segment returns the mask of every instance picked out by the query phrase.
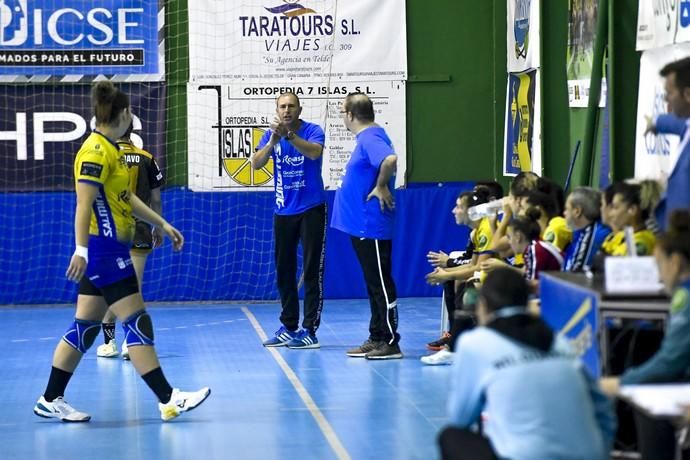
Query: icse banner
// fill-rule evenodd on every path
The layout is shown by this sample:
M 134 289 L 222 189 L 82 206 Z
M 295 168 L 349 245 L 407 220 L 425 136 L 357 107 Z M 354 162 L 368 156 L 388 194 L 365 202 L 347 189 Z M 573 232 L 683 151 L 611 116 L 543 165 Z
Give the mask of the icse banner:
M 539 0 L 507 0 L 508 13 L 507 18 L 507 69 L 509 73 L 522 72 L 540 67 L 540 41 Z
M 163 14 L 159 15 L 159 0 L 143 0 L 134 2 L 130 0 L 5 0 L 0 2 L 0 73 L 2 82 L 23 81 L 29 76 L 42 75 L 58 76 L 111 75 L 138 75 L 128 81 L 162 80 L 163 71 L 163 49 L 161 45 L 159 54 L 159 32 L 162 28 Z
M 355 144 L 354 136 L 345 128 L 340 111 L 342 101 L 349 92 L 360 91 L 369 95 L 373 102 L 377 123 L 385 128 L 392 141 L 398 157 L 396 187 L 403 186 L 406 173 L 405 82 L 342 82 L 330 87 L 318 84 L 247 84 L 201 85 L 190 83 L 187 87 L 188 115 L 188 186 L 195 191 L 230 191 L 263 190 L 273 188 L 273 161 L 260 170 L 253 170 L 249 159 L 261 137 L 268 129 L 276 113 L 275 99 L 283 92 L 292 92 L 300 98 L 303 109 L 300 119 L 321 125 L 325 133 L 322 175 L 326 189 L 336 189 L 339 184 Z
M 636 133 L 635 162 L 635 177 L 663 180 L 667 178 L 676 162 L 678 155 L 677 147 L 679 142 L 678 136 L 645 134 L 647 123 L 646 118 L 667 113 L 666 93 L 664 87 L 664 78 L 659 75 L 660 70 L 667 64 L 676 60 L 690 56 L 690 43 L 681 43 L 660 48 L 652 49 L 643 52 L 640 61 L 638 103 Z
M 360 81 L 407 80 L 406 29 L 406 17 L 405 2 L 398 0 L 263 0 L 228 1 L 196 0 L 189 3 L 189 41 L 190 81 L 197 83 L 227 83 L 232 81 L 255 82 L 325 82 L 339 80 Z
M 89 85 L 63 85 L 47 86 L 25 85 L 0 85 L 0 106 L 4 108 L 0 123 L 0 191 L 49 191 L 74 189 L 73 160 L 86 135 L 95 127 Z M 161 82 L 147 84 L 119 84 L 120 88 L 128 94 L 134 117 L 134 131 L 132 137 L 134 143 L 152 153 L 161 167 L 165 170 L 165 87 Z
M 509 74 L 507 88 L 504 145 L 504 158 L 503 175 L 508 176 L 514 176 L 523 171 L 533 171 L 541 175 L 540 92 L 538 70 L 517 74 Z

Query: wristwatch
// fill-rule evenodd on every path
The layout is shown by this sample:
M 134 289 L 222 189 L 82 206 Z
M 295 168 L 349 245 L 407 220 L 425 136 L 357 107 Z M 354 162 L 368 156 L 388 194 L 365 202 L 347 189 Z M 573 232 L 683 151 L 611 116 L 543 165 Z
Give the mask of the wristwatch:
M 288 131 L 286 136 L 285 136 L 287 140 L 293 140 L 295 136 L 295 133 L 292 131 Z

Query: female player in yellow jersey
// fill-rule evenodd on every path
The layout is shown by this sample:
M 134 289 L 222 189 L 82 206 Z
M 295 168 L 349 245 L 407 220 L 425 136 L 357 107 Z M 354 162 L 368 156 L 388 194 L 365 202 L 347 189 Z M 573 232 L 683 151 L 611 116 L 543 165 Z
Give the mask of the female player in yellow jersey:
M 128 97 L 108 81 L 101 81 L 94 86 L 92 94 L 95 106 L 96 128 L 86 140 L 77 154 L 74 166 L 77 199 L 75 221 L 76 248 L 66 273 L 69 280 L 80 283 L 75 318 L 56 347 L 53 358 L 52 368 L 46 389 L 33 408 L 36 415 L 71 422 L 87 422 L 91 416 L 75 409 L 63 399 L 67 385 L 83 355 L 93 343 L 100 330 L 101 321 L 107 309 L 111 309 L 122 322 L 131 359 L 139 374 L 159 399 L 159 408 L 162 420 L 169 420 L 200 405 L 210 394 L 209 387 L 193 392 L 183 392 L 170 386 L 161 369 L 155 349 L 152 321 L 145 308 L 129 252 L 135 228 L 134 215 L 161 229 L 172 241 L 175 250 L 180 250 L 184 242 L 182 234 L 147 206 L 134 194 L 129 191 L 129 175 L 125 159 L 114 141 L 125 133 L 131 121 Z
M 655 235 L 647 228 L 645 222 L 649 218 L 650 209 L 643 209 L 641 202 L 641 185 L 622 182 L 616 185 L 608 216 L 612 228 L 616 229 L 616 238 L 604 248 L 608 255 L 619 256 L 628 256 L 628 247 L 624 234 L 625 227 L 630 226 L 633 230 L 633 242 L 638 256 L 652 255 L 656 239 Z

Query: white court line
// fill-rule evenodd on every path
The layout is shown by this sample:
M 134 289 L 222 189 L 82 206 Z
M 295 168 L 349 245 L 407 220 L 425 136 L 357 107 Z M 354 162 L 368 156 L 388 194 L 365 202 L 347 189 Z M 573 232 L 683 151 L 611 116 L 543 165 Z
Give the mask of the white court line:
M 349 454 L 339 439 L 337 435 L 313 399 L 294 372 L 276 349 L 272 347 L 266 347 L 283 371 L 313 417 L 336 455 L 337 458 L 343 460 L 350 460 L 351 458 Z M 246 307 L 242 307 L 242 310 L 247 317 L 262 342 L 268 339 L 267 335 L 251 311 Z

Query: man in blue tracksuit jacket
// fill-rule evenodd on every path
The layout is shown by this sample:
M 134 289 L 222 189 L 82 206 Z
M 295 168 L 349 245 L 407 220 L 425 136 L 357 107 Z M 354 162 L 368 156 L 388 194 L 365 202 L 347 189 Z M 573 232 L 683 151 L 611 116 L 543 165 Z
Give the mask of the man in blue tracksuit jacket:
M 676 163 L 668 179 L 666 190 L 655 210 L 655 215 L 661 230 L 666 230 L 670 214 L 676 209 L 690 209 L 690 131 L 688 127 L 690 115 L 690 57 L 668 64 L 659 72 L 665 79 L 666 98 L 670 112 L 674 115 L 666 114 L 658 116 L 648 130 L 660 134 L 677 134 L 681 139 L 678 149 L 680 153 Z

